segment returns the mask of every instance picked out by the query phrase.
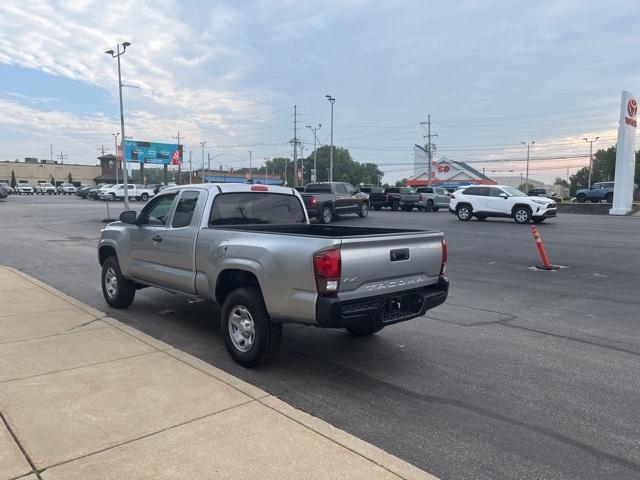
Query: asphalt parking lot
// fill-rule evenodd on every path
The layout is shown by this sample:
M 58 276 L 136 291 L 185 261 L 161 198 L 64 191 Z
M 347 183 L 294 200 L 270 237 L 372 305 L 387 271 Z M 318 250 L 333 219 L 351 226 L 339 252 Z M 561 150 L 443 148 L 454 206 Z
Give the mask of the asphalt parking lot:
M 452 285 L 448 302 L 422 318 L 392 326 L 369 339 L 353 338 L 343 332 L 296 326 L 286 326 L 281 354 L 273 364 L 257 370 L 244 370 L 229 359 L 217 329 L 218 309 L 205 303 L 191 304 L 177 296 L 151 289 L 141 290 L 128 311 L 109 310 L 101 297 L 96 245 L 107 203 L 69 197 L 13 196 L 0 201 L 0 264 L 20 269 L 130 325 L 252 383 L 294 405 L 384 449 L 443 479 L 602 479 L 640 478 L 640 300 L 638 293 L 640 254 L 640 217 L 562 215 L 539 227 L 552 263 L 568 267 L 551 273 L 529 268 L 540 263 L 529 228 L 504 219 L 462 223 L 446 212 L 435 213 L 372 211 L 366 220 L 347 215 L 339 222 L 349 225 L 404 227 L 444 230 L 449 248 L 449 275 Z M 122 203 L 111 203 L 112 217 L 122 210 Z

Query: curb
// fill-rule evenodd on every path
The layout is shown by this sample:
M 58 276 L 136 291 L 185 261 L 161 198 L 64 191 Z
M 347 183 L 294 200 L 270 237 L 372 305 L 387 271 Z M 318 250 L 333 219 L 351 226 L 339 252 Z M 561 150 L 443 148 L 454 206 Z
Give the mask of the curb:
M 405 480 L 438 480 L 438 478 L 373 445 L 350 434 L 320 419 L 295 408 L 287 403 L 255 386 L 244 381 L 199 359 L 139 331 L 117 320 L 107 316 L 107 314 L 87 305 L 39 280 L 32 277 L 12 267 L 0 266 L 0 270 L 9 271 L 43 289 L 98 319 L 102 320 L 111 326 L 196 369 L 232 387 L 265 406 L 283 415 L 299 424 Z

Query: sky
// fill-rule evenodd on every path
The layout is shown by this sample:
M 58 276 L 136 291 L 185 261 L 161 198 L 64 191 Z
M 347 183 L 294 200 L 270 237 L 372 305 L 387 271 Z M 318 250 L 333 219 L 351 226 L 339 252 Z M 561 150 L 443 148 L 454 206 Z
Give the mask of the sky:
M 413 175 L 413 144 L 425 144 L 423 121 L 431 114 L 436 156 L 465 161 L 490 176 L 515 176 L 525 172 L 526 149 L 520 142 L 532 142 L 530 176 L 547 182 L 588 165 L 588 146 L 583 138 L 599 137 L 596 149 L 615 145 L 622 89 L 640 95 L 640 70 L 636 61 L 640 37 L 636 1 L 589 2 L 574 0 L 523 2 L 490 0 L 446 1 L 285 0 L 207 1 L 54 1 L 2 0 L 0 10 L 0 160 L 48 157 L 63 154 L 67 163 L 96 164 L 102 146 L 112 154 L 119 121 L 116 61 L 104 52 L 127 40 L 131 45 L 122 57 L 126 135 L 141 140 L 174 143 L 179 132 L 196 168 L 201 165 L 203 140 L 213 165 L 234 168 L 249 167 L 249 149 L 256 167 L 267 158 L 292 155 L 293 109 L 297 105 L 299 134 L 306 156 L 313 150 L 314 136 L 306 126 L 322 125 L 317 136 L 324 145 L 329 143 L 331 109 L 325 95 L 334 96 L 334 145 L 348 148 L 356 161 L 378 163 L 388 182 Z

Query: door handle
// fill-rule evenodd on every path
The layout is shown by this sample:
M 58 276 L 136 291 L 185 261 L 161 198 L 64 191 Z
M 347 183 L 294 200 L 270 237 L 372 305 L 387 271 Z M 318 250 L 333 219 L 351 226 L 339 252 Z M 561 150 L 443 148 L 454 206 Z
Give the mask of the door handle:
M 164 238 L 160 235 L 156 235 L 152 237 L 152 241 L 157 242 L 161 242 L 163 239 Z

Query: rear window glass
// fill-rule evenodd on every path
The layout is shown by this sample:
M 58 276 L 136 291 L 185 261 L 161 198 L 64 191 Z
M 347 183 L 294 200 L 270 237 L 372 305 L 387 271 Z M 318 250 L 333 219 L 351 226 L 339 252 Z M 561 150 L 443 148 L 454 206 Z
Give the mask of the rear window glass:
M 305 187 L 305 192 L 314 193 L 331 192 L 331 186 L 328 184 L 310 184 Z
M 210 214 L 209 225 L 213 226 L 226 225 L 257 224 L 289 224 L 306 222 L 305 214 L 301 203 L 298 198 L 292 195 L 270 193 L 244 192 L 219 194 L 215 199 Z

